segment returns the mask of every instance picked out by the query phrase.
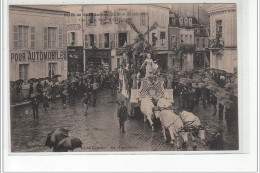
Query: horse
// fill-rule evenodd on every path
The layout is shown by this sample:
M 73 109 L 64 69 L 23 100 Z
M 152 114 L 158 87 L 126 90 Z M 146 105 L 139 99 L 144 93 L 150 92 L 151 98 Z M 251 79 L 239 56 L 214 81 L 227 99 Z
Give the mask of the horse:
M 152 128 L 152 131 L 156 130 L 154 129 L 154 125 L 153 121 L 152 121 L 154 117 L 153 108 L 154 108 L 154 104 L 151 98 L 150 97 L 146 97 L 142 99 L 141 102 L 140 107 L 141 111 L 144 115 L 144 122 L 146 122 L 148 118 L 148 120 Z
M 157 118 L 160 119 L 163 131 L 162 129 L 162 131 L 164 136 L 164 140 L 166 143 L 167 139 L 165 132 L 165 129 L 168 129 L 170 134 L 171 139 L 170 144 L 174 145 L 175 137 L 176 139 L 176 145 L 179 149 L 180 147 L 179 143 L 180 137 L 183 139 L 183 145 L 181 145 L 185 147 L 188 140 L 188 133 L 189 135 L 188 129 L 185 128 L 183 122 L 178 115 L 175 114 L 172 110 L 162 109 L 163 110 L 157 109 L 155 108 L 154 110 L 156 119 Z
M 204 145 L 205 143 L 205 127 L 202 125 L 201 124 L 200 119 L 192 113 L 187 111 L 181 111 L 179 114 L 179 115 L 183 122 L 185 126 L 189 128 L 190 129 L 190 133 L 192 141 L 195 143 L 195 138 L 198 137 Z M 196 144 L 194 144 L 193 147 L 196 148 Z

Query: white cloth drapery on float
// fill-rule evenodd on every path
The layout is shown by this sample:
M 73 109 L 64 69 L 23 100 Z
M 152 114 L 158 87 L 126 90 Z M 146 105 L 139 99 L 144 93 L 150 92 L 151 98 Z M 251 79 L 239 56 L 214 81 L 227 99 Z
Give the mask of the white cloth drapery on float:
M 123 80 L 122 91 L 122 95 L 126 97 L 126 98 L 130 98 L 129 97 L 128 91 L 126 87 L 126 83 L 125 76 L 123 76 Z

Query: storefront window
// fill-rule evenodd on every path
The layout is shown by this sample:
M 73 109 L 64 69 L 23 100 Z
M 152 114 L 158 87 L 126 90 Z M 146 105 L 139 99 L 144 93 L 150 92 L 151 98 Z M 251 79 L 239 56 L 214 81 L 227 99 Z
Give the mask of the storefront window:
M 19 67 L 19 79 L 20 79 L 24 80 L 25 84 L 27 83 L 28 79 L 28 70 L 29 64 L 20 64 Z
M 56 74 L 57 70 L 57 63 L 49 63 L 48 66 L 48 76 L 51 77 Z

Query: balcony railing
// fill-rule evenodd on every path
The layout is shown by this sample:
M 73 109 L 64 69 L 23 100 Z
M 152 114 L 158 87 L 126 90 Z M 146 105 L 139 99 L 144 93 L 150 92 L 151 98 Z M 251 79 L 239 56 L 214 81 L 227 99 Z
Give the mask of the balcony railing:
M 224 46 L 224 38 L 220 37 L 221 38 L 216 37 L 218 38 L 209 38 L 209 48 L 223 48 Z

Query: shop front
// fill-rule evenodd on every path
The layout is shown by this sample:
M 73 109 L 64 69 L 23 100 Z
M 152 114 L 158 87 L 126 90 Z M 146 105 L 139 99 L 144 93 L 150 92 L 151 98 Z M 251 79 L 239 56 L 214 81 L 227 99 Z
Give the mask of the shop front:
M 49 50 L 37 51 L 23 50 L 25 51 L 19 50 L 21 51 L 11 51 L 10 54 L 10 81 L 15 81 L 19 79 L 25 80 L 24 81 L 25 85 L 31 77 L 32 78 L 40 78 L 51 77 L 55 75 L 61 75 L 61 79 L 66 79 L 67 77 L 67 64 L 66 51 L 62 50 Z
M 108 72 L 112 70 L 112 61 L 111 50 L 109 49 L 86 49 L 85 51 L 87 68 L 91 65 L 95 66 L 96 67 L 101 67 L 106 71 Z
M 83 61 L 83 47 L 81 46 L 69 46 L 67 47 L 68 61 L 68 72 L 75 72 L 73 73 L 78 72 L 83 72 L 83 66 L 84 68 Z

